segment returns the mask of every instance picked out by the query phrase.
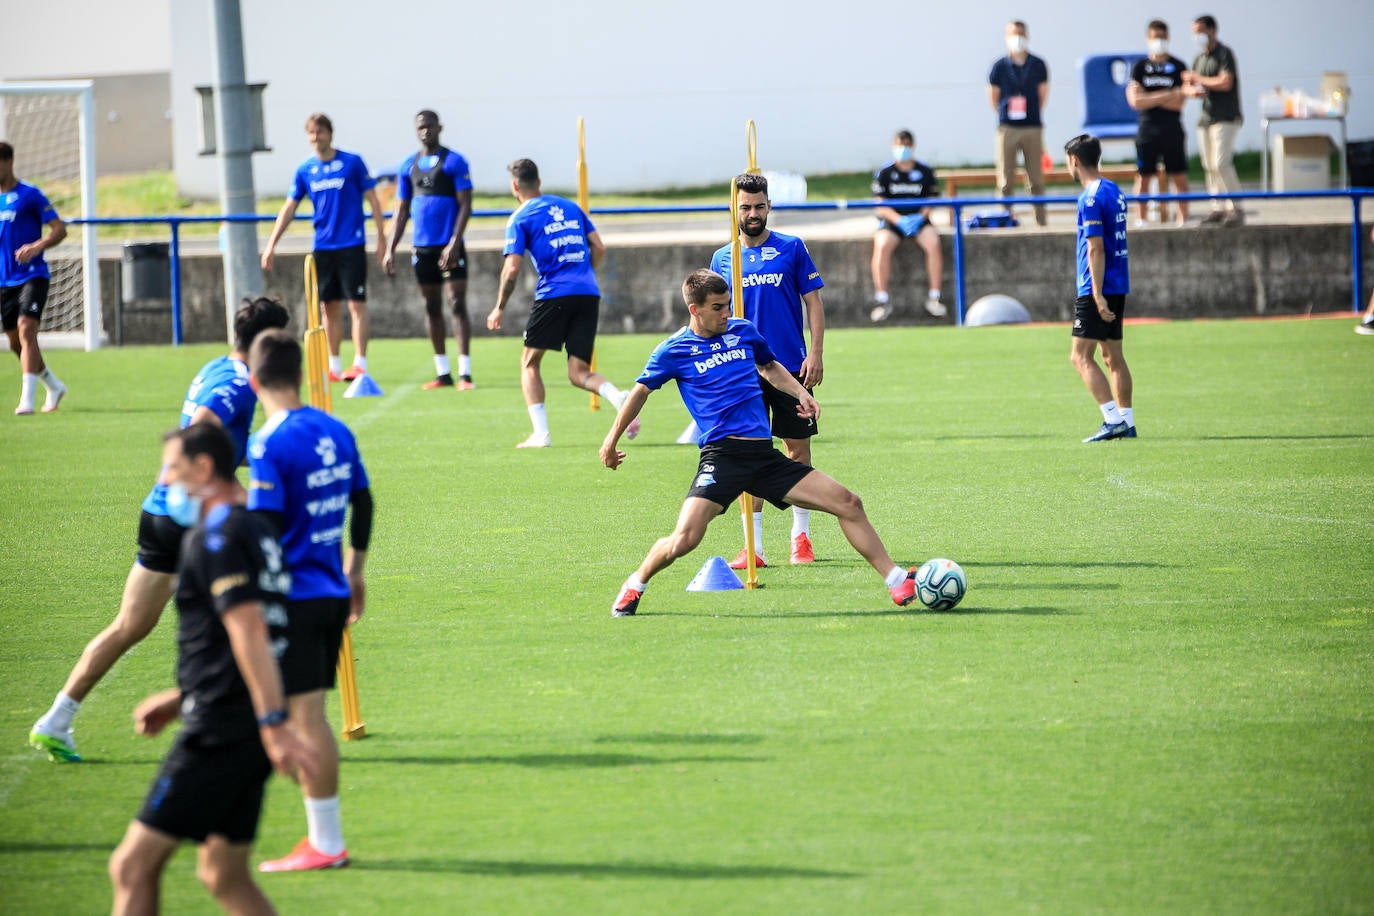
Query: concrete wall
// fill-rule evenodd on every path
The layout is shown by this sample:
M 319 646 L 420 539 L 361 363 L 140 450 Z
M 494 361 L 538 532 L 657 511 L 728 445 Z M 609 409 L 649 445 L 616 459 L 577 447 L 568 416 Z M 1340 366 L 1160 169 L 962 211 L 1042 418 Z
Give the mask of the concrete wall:
M 1250 226 L 1229 230 L 1153 230 L 1131 234 L 1132 293 L 1128 301 L 1131 316 L 1179 319 L 1305 313 L 1350 307 L 1350 225 Z M 1034 320 L 1058 321 L 1070 318 L 1073 295 L 1074 236 L 1064 232 L 990 231 L 966 235 L 967 302 L 990 293 L 1009 294 L 1026 305 Z M 686 323 L 678 287 L 689 270 L 708 264 L 714 244 L 648 244 L 612 246 L 599 272 L 603 290 L 602 333 L 669 332 Z M 816 241 L 808 245 L 826 281 L 825 301 L 828 326 L 868 326 L 871 237 Z M 221 260 L 218 255 L 183 258 L 183 331 L 186 342 L 226 341 Z M 391 280 L 372 267 L 368 284 L 374 337 L 421 337 L 424 333 L 423 311 L 407 265 Z M 894 323 L 936 324 L 919 309 L 927 287 L 923 262 L 915 245 L 901 247 L 894 262 Z M 500 250 L 489 246 L 469 251 L 469 310 L 477 336 L 487 335 L 483 321 L 495 299 L 501 260 Z M 292 307 L 295 328 L 305 327 L 301 255 L 279 255 L 267 291 Z M 124 322 L 124 343 L 166 343 L 172 339 L 169 313 L 127 315 Z M 506 317 L 507 337 L 520 334 L 532 299 L 533 274 L 527 265 Z M 114 310 L 120 298 L 119 261 L 102 260 L 101 276 L 106 328 L 114 335 Z M 952 238 L 944 236 L 947 270 L 945 300 L 952 303 Z

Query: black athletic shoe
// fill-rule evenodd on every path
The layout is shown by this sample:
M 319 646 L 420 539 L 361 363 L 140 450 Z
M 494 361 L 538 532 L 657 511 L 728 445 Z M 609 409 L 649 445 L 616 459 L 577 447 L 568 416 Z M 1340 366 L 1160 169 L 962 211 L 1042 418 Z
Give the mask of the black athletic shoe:
M 1131 428 L 1124 420 L 1116 424 L 1104 422 L 1095 434 L 1082 440 L 1085 443 L 1111 440 L 1127 436 Z
M 612 608 L 612 616 L 617 617 L 634 616 L 643 593 L 625 586 L 620 592 Z
M 445 387 L 453 387 L 454 383 L 450 374 L 445 374 L 436 377 L 436 378 L 422 385 L 422 390 L 433 390 Z
M 1374 335 L 1374 316 L 1363 321 L 1355 327 L 1355 333 L 1363 335 Z
M 1130 425 L 1126 433 L 1121 438 L 1137 438 L 1137 431 L 1135 425 Z

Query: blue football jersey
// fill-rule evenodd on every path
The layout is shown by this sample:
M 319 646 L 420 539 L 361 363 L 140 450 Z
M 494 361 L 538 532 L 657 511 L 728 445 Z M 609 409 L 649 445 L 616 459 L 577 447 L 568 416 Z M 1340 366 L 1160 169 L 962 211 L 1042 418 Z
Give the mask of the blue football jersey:
M 234 443 L 236 467 L 245 457 L 250 430 L 257 402 L 256 395 L 248 383 L 249 371 L 245 362 L 223 355 L 204 365 L 191 382 L 184 399 L 179 420 L 179 428 L 189 426 L 198 408 L 207 406 L 215 415 Z M 143 502 L 142 509 L 154 515 L 166 516 L 166 488 L 160 471 L 158 481 Z
M 799 238 L 771 231 L 760 246 L 742 248 L 743 316 L 756 325 L 758 331 L 767 341 L 778 361 L 792 373 L 798 373 L 807 353 L 803 332 L 803 311 L 802 296 L 823 287 L 824 283 L 803 241 Z M 725 245 L 715 253 L 709 268 L 732 283 L 730 245 Z
M 348 597 L 350 593 L 342 562 L 346 514 L 352 492 L 369 487 L 368 478 L 352 433 L 342 422 L 324 412 L 308 406 L 274 414 L 251 439 L 248 453 L 250 472 L 248 509 L 280 513 L 283 517 L 282 546 L 292 578 L 291 600 Z
M 411 154 L 399 167 L 396 196 L 398 200 L 411 201 L 410 214 L 413 224 L 412 244 L 416 247 L 445 246 L 452 238 L 459 210 L 455 193 L 473 188 L 468 161 L 456 152 L 441 148 L 444 158 L 441 164 L 438 155 Z M 422 186 L 418 187 L 412 171 L 419 173 Z
M 33 186 L 20 182 L 11 191 L 0 193 L 0 287 L 12 287 L 21 285 L 32 279 L 50 277 L 50 272 L 42 253 L 21 266 L 14 255 L 20 247 L 41 239 L 44 225 L 60 217 L 43 192 Z
M 365 244 L 363 201 L 366 192 L 376 185 L 361 157 L 342 150 L 335 150 L 335 154 L 327 163 L 314 156 L 308 159 L 297 170 L 289 196 L 297 202 L 309 196 L 313 208 L 314 246 L 316 250 L 336 250 Z
M 600 295 L 587 238 L 589 234 L 596 231 L 591 221 L 574 202 L 554 195 L 542 195 L 524 202 L 509 218 L 506 229 L 503 255 L 530 255 L 538 276 L 535 298 L 540 300 L 577 295 Z
M 1126 200 L 1120 189 L 1114 182 L 1104 178 L 1091 183 L 1079 197 L 1077 211 L 1077 250 L 1078 296 L 1089 296 L 1093 294 L 1088 259 L 1088 238 L 1101 236 L 1104 240 L 1105 258 L 1102 291 L 1105 296 L 1129 293 L 1129 274 L 1126 230 L 1128 215 Z
M 699 446 L 728 437 L 771 439 L 772 435 L 757 368 L 776 361 L 769 344 L 749 320 L 731 317 L 724 335 L 703 338 L 686 326 L 655 348 L 637 382 L 654 391 L 670 380 L 676 380 L 685 405 L 700 430 Z

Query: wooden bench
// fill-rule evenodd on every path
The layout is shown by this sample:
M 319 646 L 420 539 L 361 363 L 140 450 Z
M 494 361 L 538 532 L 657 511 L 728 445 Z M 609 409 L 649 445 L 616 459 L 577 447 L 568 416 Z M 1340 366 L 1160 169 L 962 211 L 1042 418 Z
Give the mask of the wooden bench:
M 957 169 L 936 170 L 936 176 L 940 184 L 941 197 L 957 197 L 961 187 L 987 187 L 996 192 L 1000 184 L 1000 176 L 996 168 L 965 168 Z M 1101 168 L 1101 175 L 1121 185 L 1124 181 L 1123 190 L 1132 183 L 1137 171 L 1135 166 L 1107 164 Z M 1044 173 L 1045 186 L 1077 184 L 1066 166 L 1055 166 Z M 1025 169 L 1017 168 L 1017 188 L 1024 188 L 1026 181 Z M 1161 171 L 1161 181 L 1165 178 Z

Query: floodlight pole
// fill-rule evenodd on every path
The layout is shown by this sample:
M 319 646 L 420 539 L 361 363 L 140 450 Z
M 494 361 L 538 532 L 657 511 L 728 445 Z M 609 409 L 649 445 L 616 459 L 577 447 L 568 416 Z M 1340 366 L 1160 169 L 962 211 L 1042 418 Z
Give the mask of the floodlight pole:
M 246 84 L 240 6 L 238 0 L 211 0 L 214 34 L 216 155 L 221 179 L 221 210 L 226 215 L 255 213 L 255 197 L 251 157 L 253 146 L 249 90 Z M 262 295 L 263 277 L 258 254 L 256 222 L 248 221 L 228 221 L 222 233 L 227 339 L 233 343 L 233 316 L 241 298 Z

